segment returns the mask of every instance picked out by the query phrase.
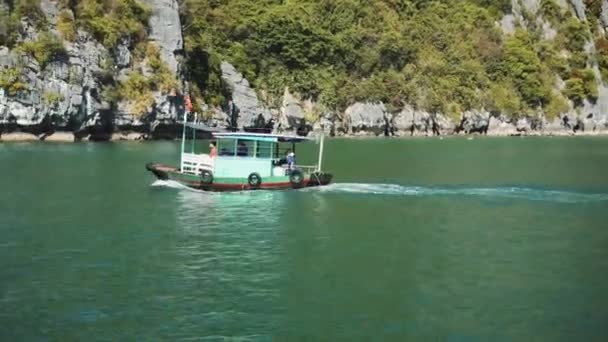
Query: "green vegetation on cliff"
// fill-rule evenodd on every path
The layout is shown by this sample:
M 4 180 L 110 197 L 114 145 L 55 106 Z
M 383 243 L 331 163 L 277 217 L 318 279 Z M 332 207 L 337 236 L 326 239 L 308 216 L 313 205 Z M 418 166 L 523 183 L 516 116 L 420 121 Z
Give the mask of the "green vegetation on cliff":
M 10 96 L 16 95 L 20 91 L 24 90 L 28 87 L 26 85 L 22 79 L 22 70 L 19 68 L 8 68 L 6 69 L 0 70 L 0 88 L 4 89 Z
M 21 19 L 26 18 L 40 29 L 44 29 L 47 23 L 46 18 L 40 7 L 39 0 L 20 0 L 16 1 L 7 1 L 6 6 L 8 10 L 3 7 L 0 2 L 0 46 L 4 46 L 13 47 L 16 43 L 22 30 Z
M 504 15 L 511 12 L 511 0 L 221 0 L 184 0 L 179 2 L 186 53 L 184 72 L 196 107 L 200 110 L 201 101 L 214 105 L 224 105 L 228 90 L 221 79 L 220 62 L 225 59 L 236 66 L 259 92 L 265 102 L 278 106 L 286 86 L 303 96 L 317 100 L 326 107 L 339 113 L 356 101 L 383 101 L 393 113 L 406 105 L 456 118 L 464 111 L 483 108 L 515 118 L 544 112 L 546 116 L 554 117 L 568 110 L 568 99 L 576 106 L 596 101 L 599 95 L 598 82 L 608 79 L 608 41 L 600 30 L 601 2 L 596 0 L 585 0 L 588 20 L 578 20 L 570 7 L 561 7 L 556 0 L 539 0 L 539 12 L 532 15 L 521 6 L 523 19 L 516 22 L 516 29 L 508 34 L 502 31 L 500 23 Z M 147 43 L 151 7 L 142 0 L 59 0 L 55 34 L 40 8 L 39 0 L 4 1 L 5 6 L 0 6 L 0 44 L 33 56 L 43 68 L 64 53 L 62 40 L 73 41 L 79 30 L 85 30 L 106 47 L 109 55 L 105 62 L 101 76 L 104 98 L 111 102 L 126 97 L 132 99 L 134 113 L 144 112 L 151 102 L 152 93 L 179 90 L 175 76 L 161 60 L 158 48 Z M 131 49 L 133 72 L 119 82 L 113 55 L 119 43 Z M 10 71 L 4 71 L 4 87 L 14 93 L 20 87 Z M 26 42 L 24 20 L 37 28 L 36 39 Z M 70 81 L 78 78 L 70 73 Z
M 65 54 L 63 43 L 57 36 L 47 32 L 42 32 L 34 41 L 26 41 L 20 44 L 17 49 L 22 52 L 33 56 L 38 62 L 43 70 L 47 64 L 53 60 Z
M 63 94 L 52 91 L 46 91 L 43 95 L 43 100 L 45 104 L 52 107 L 56 105 L 60 102 L 64 100 L 64 98 Z
M 60 14 L 59 27 L 60 31 L 68 38 L 73 35 L 73 27 L 74 23 L 88 31 L 95 37 L 105 46 L 109 48 L 115 47 L 121 40 L 125 39 L 132 42 L 142 41 L 146 38 L 148 21 L 151 14 L 151 10 L 143 1 L 133 0 L 60 0 L 61 6 L 63 10 Z
M 153 43 L 141 43 L 134 49 L 134 54 L 135 62 L 133 71 L 129 73 L 126 79 L 117 83 L 110 81 L 104 88 L 103 95 L 104 99 L 112 103 L 116 103 L 120 100 L 128 100 L 129 104 L 129 112 L 136 116 L 140 116 L 147 112 L 154 103 L 154 92 L 159 92 L 167 94 L 178 90 L 178 85 L 174 75 L 170 71 L 165 62 L 161 60 L 159 48 Z
M 355 101 L 384 101 L 394 112 L 407 103 L 423 110 L 456 115 L 463 110 L 485 108 L 515 116 L 533 114 L 542 108 L 550 117 L 567 110 L 566 96 L 579 106 L 584 99 L 595 100 L 598 92 L 595 77 L 589 68 L 591 55 L 585 52 L 585 45 L 595 34 L 591 24 L 577 20 L 568 9 L 563 9 L 553 0 L 541 0 L 541 12 L 557 32 L 556 39 L 544 39 L 541 27 L 533 20 L 510 35 L 504 35 L 497 23 L 510 9 L 511 1 L 463 0 L 422 1 L 418 0 L 313 0 L 291 1 L 263 0 L 185 0 L 182 11 L 187 56 L 200 64 L 190 70 L 190 79 L 196 83 L 194 89 L 209 102 L 218 103 L 223 100 L 218 64 L 223 58 L 231 62 L 272 102 L 277 104 L 286 85 L 304 96 L 317 99 L 331 109 L 342 110 Z M 598 60 L 603 75 L 608 75 L 608 45 L 601 40 L 598 45 Z M 556 89 L 557 76 L 566 82 L 563 93 Z M 596 6 L 589 6 L 588 15 L 598 15 Z M 533 18 L 528 12 L 523 17 Z

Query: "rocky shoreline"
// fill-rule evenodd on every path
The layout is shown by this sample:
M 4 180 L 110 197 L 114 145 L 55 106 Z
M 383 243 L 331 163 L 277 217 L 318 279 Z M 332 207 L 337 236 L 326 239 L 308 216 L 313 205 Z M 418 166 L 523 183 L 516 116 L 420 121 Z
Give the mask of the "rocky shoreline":
M 161 138 L 156 138 L 144 133 L 128 132 L 114 133 L 110 135 L 98 136 L 80 136 L 71 132 L 56 132 L 48 134 L 46 133 L 37 135 L 25 132 L 9 132 L 0 135 L 0 143 L 33 142 L 68 143 L 89 142 L 144 142 L 159 141 L 163 140 L 168 141 L 177 141 L 181 139 L 181 135 L 171 136 L 165 136 Z M 470 139 L 484 137 L 492 138 L 521 137 L 600 137 L 608 136 L 608 131 L 604 131 L 580 132 L 548 131 L 541 131 L 523 132 L 508 134 L 499 133 L 495 134 L 473 133 L 459 133 L 448 135 L 426 135 L 422 134 L 406 135 L 365 135 L 361 134 L 351 135 L 336 135 L 335 138 L 354 139 L 414 139 L 435 138 L 439 139 L 460 138 L 468 138 Z M 314 133 L 310 136 L 318 135 L 320 133 Z M 204 136 L 200 138 L 209 138 Z

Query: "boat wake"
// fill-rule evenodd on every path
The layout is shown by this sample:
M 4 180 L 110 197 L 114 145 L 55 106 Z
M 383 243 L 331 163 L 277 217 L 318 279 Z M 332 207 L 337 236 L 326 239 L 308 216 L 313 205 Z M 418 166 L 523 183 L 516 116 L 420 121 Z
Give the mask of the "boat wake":
M 587 203 L 608 201 L 608 194 L 598 193 L 587 193 L 557 190 L 536 189 L 523 187 L 433 187 L 409 186 L 394 184 L 368 183 L 335 183 L 327 186 L 302 189 L 304 191 L 319 193 L 363 194 L 374 195 L 421 197 L 438 196 L 460 196 L 515 199 L 563 203 Z M 220 195 L 220 193 L 214 193 L 193 189 L 174 181 L 157 180 L 151 185 L 155 187 L 164 187 L 201 193 L 209 195 Z
M 473 196 L 491 198 L 521 199 L 526 200 L 565 203 L 583 203 L 608 201 L 608 194 L 599 194 L 552 190 L 535 189 L 522 187 L 491 187 L 487 188 L 465 187 L 432 187 L 408 186 L 393 184 L 374 184 L 352 183 L 336 183 L 323 187 L 306 189 L 306 190 L 324 193 L 342 193 L 359 194 L 382 195 L 405 196 L 419 197 L 428 196 Z
M 196 192 L 208 194 L 213 194 L 213 193 L 195 189 L 186 186 L 176 181 L 170 180 L 156 180 L 155 182 L 151 184 L 151 186 L 156 187 L 162 187 L 175 189 L 182 190 L 187 190 L 192 192 Z

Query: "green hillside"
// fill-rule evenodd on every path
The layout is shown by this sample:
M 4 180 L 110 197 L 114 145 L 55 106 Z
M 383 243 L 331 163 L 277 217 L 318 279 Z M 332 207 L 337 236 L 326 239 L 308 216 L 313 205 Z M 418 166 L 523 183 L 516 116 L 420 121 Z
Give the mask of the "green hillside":
M 191 68 L 191 76 L 210 101 L 221 102 L 221 96 L 218 68 L 220 59 L 227 59 L 237 66 L 259 90 L 264 90 L 270 102 L 278 101 L 286 84 L 304 96 L 315 98 L 331 109 L 341 110 L 355 101 L 376 100 L 386 102 L 391 110 L 397 110 L 407 103 L 424 110 L 444 113 L 456 117 L 464 110 L 482 108 L 515 116 L 534 112 L 541 106 L 549 118 L 567 109 L 566 96 L 579 105 L 584 98 L 594 101 L 597 96 L 597 84 L 589 67 L 595 60 L 606 72 L 608 42 L 598 35 L 599 1 L 587 1 L 589 22 L 581 22 L 574 17 L 570 9 L 562 9 L 552 0 L 542 0 L 540 14 L 557 32 L 555 39 L 543 40 L 542 28 L 532 17 L 511 35 L 504 35 L 499 24 L 500 19 L 511 10 L 511 0 L 466 0 L 420 1 L 412 0 L 256 0 L 187 0 L 183 9 L 187 51 L 194 64 L 207 59 L 209 68 L 198 65 Z M 597 53 L 584 53 L 584 44 L 589 39 L 595 42 Z M 558 92 L 555 87 L 557 75 L 566 82 L 563 90 Z

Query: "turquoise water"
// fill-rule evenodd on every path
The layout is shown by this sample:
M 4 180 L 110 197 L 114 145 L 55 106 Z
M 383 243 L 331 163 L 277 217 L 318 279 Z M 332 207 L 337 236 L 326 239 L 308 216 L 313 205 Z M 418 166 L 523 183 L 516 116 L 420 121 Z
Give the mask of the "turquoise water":
M 608 331 L 608 138 L 449 139 L 373 140 L 328 140 L 324 168 L 334 173 L 336 183 L 326 188 L 301 191 L 209 194 L 184 189 L 173 183 L 156 181 L 143 167 L 149 161 L 178 162 L 179 142 L 100 144 L 0 144 L 0 340 L 29 340 L 346 340 L 552 341 L 565 340 L 606 341 Z M 315 161 L 313 146 L 297 151 L 301 162 Z

